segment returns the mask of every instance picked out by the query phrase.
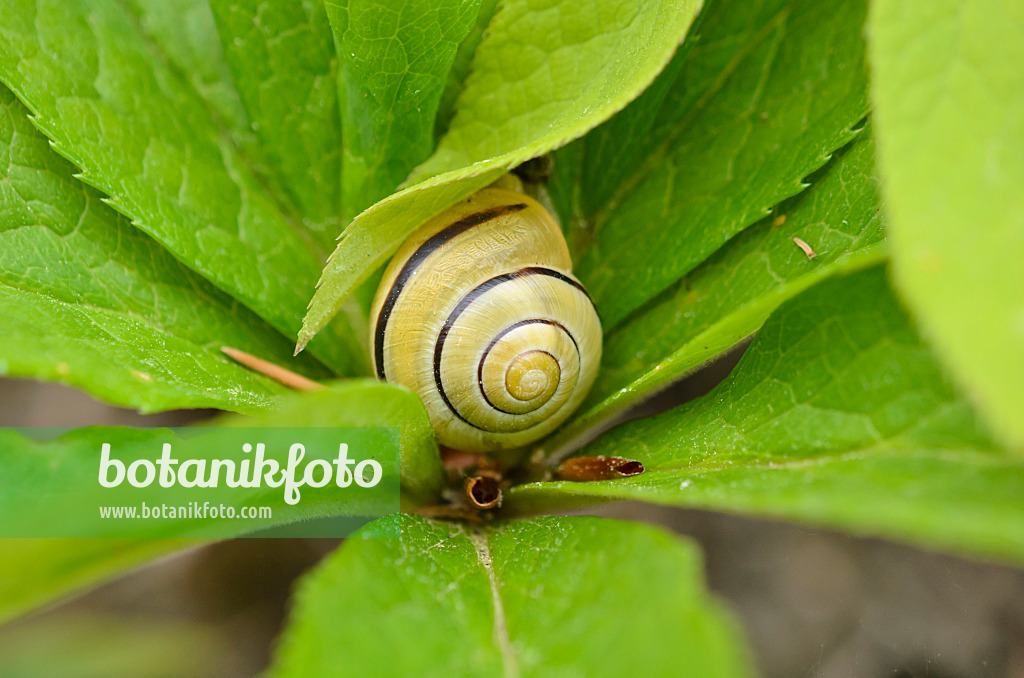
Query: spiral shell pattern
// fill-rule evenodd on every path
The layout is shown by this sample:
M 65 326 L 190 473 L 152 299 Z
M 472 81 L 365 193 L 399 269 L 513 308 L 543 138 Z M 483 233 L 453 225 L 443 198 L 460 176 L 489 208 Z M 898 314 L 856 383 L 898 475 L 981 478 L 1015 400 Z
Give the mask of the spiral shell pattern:
M 589 295 L 572 275 L 568 249 L 558 225 L 541 205 L 523 194 L 490 187 L 453 206 L 424 225 L 400 249 L 385 272 L 371 311 L 371 348 L 377 377 L 410 388 L 422 398 L 441 444 L 464 451 L 489 451 L 523 446 L 553 431 L 579 405 L 595 378 L 601 354 L 601 326 Z

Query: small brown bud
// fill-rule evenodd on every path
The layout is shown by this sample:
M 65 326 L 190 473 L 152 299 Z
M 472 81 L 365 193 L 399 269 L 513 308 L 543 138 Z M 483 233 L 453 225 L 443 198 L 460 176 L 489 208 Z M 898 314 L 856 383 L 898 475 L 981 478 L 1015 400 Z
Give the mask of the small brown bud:
M 582 482 L 620 478 L 637 475 L 643 473 L 645 469 L 641 462 L 620 457 L 594 456 L 590 457 L 578 457 L 567 460 L 560 465 L 554 474 L 560 479 L 577 482 Z

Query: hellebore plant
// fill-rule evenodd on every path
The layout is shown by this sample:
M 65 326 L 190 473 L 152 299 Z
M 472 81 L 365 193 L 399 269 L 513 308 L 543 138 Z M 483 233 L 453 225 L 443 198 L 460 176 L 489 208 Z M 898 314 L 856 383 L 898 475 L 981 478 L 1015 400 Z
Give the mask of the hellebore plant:
M 703 587 L 699 553 L 691 543 L 650 526 L 588 517 L 544 515 L 616 498 L 785 519 L 1018 565 L 1024 565 L 1024 15 L 1016 5 L 978 0 L 757 0 L 503 0 L 310 0 L 270 3 L 253 0 L 3 0 L 0 11 L 0 373 L 66 383 L 107 402 L 145 412 L 216 407 L 241 426 L 399 426 L 404 511 L 366 527 L 365 534 L 397 529 L 398 539 L 350 539 L 302 581 L 270 675 L 611 675 L 738 676 L 755 672 L 737 626 Z M 577 273 L 592 295 L 606 333 L 600 374 L 586 402 L 564 426 L 525 454 L 540 474 L 505 490 L 501 507 L 476 523 L 432 518 L 447 484 L 430 423 L 416 395 L 370 378 L 366 317 L 375 275 L 417 225 L 525 162 L 548 153 L 555 166 L 544 188 L 567 236 Z M 171 532 L 155 540 L 6 540 L 0 547 L 0 618 L 10 618 L 195 542 Z M 31 488 L 49 457 L 80 468 L 94 482 L 95 444 L 140 432 L 85 429 L 47 444 L 0 432 L 0 515 Z M 661 414 L 603 431 L 626 411 L 756 333 L 736 369 L 709 394 Z M 594 482 L 551 481 L 546 474 L 564 455 L 617 456 L 642 462 L 642 474 Z M 299 394 L 225 357 L 228 344 L 329 386 Z

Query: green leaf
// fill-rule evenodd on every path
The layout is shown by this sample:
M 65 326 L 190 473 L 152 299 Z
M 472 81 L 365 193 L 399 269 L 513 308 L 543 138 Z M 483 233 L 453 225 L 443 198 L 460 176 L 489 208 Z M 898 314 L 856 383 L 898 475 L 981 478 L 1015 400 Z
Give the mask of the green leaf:
M 560 0 L 535 9 L 528 0 L 508 0 L 496 13 L 475 54 L 468 80 L 456 106 L 457 113 L 434 155 L 414 172 L 407 183 L 415 184 L 383 200 L 359 216 L 347 229 L 324 270 L 297 342 L 300 349 L 336 314 L 341 302 L 387 260 L 414 229 L 448 206 L 482 188 L 509 169 L 582 135 L 623 107 L 654 79 L 681 41 L 700 6 L 699 0 L 626 0 L 612 4 L 582 4 Z
M 395 516 L 378 522 L 400 529 L 400 538 L 350 540 L 304 581 L 272 674 L 278 678 L 315 675 L 422 676 L 676 675 L 682 666 L 690 676 L 735 676 L 752 674 L 735 626 L 702 590 L 699 556 L 694 548 L 660 531 L 640 525 L 585 517 L 556 517 L 506 523 L 491 529 L 475 529 L 408 516 Z
M 230 361 L 219 350 L 225 343 L 321 379 L 330 372 L 311 360 L 293 361 L 288 341 L 279 332 L 173 259 L 164 249 L 103 203 L 99 193 L 74 179 L 74 167 L 51 150 L 47 141 L 29 122 L 25 108 L 0 85 L 0 314 L 5 320 L 0 337 L 0 374 L 63 381 L 109 402 L 147 412 L 178 408 L 209 407 L 253 413 L 270 408 L 273 397 L 286 392 L 278 384 Z
M 455 111 L 456 102 L 464 88 L 466 78 L 470 70 L 475 53 L 480 44 L 497 8 L 498 0 L 481 0 L 474 25 L 458 47 L 451 67 L 447 75 L 447 80 L 439 102 L 435 125 L 435 136 L 439 138 L 447 132 Z
M 664 67 L 687 32 L 702 3 L 698 0 L 625 1 L 613 4 L 565 2 L 532 3 L 527 0 L 503 2 L 475 54 L 468 79 L 456 105 L 455 117 L 433 156 L 415 171 L 409 183 L 512 154 L 516 161 L 503 165 L 509 168 L 558 147 L 616 113 L 641 92 Z
M 171 66 L 185 78 L 206 103 L 220 124 L 229 131 L 236 143 L 245 148 L 247 153 L 258 153 L 257 142 L 228 67 L 208 0 L 129 0 L 129 4 L 147 36 L 166 56 Z
M 397 427 L 341 429 L 322 425 L 299 431 L 275 417 L 273 425 L 234 431 L 229 427 L 214 426 L 201 431 L 93 427 L 71 431 L 54 440 L 33 440 L 11 430 L 0 431 L 0 474 L 19 481 L 0 493 L 0 522 L 3 537 L 176 539 L 181 538 L 219 539 L 248 534 L 253 536 L 289 524 L 291 529 L 272 531 L 270 536 L 336 536 L 356 530 L 370 518 L 399 510 L 399 441 Z M 292 461 L 289 451 L 299 434 L 305 444 L 330 454 L 331 445 L 336 451 L 339 438 L 355 448 L 358 458 L 374 457 L 383 469 L 380 484 L 355 492 L 329 482 L 324 490 L 302 494 L 301 501 L 291 504 L 290 491 L 269 480 L 273 467 L 266 471 L 267 483 L 215 483 L 195 489 L 182 482 L 163 488 L 163 477 L 148 490 L 139 490 L 121 474 L 114 487 L 101 487 L 97 480 L 97 468 L 101 479 L 112 475 L 98 462 L 101 447 L 107 446 L 132 481 L 134 461 L 158 458 L 163 444 L 184 452 L 186 459 L 214 462 L 241 451 L 242 443 L 256 437 L 282 469 Z M 99 514 L 107 507 L 134 507 L 144 514 L 147 507 L 161 506 L 177 509 L 174 515 L 151 515 L 149 520 L 110 520 Z M 220 507 L 237 513 L 249 507 L 268 508 L 271 515 L 248 516 L 250 520 L 215 520 L 201 507 Z M 299 523 L 323 518 L 347 518 L 313 523 Z M 248 464 L 243 461 L 238 473 L 249 474 Z M 250 473 L 262 477 L 255 460 Z M 187 473 L 185 464 L 180 465 L 177 476 Z M 200 506 L 198 514 L 189 507 Z
M 802 180 L 825 163 L 832 152 L 852 140 L 852 128 L 868 111 L 863 29 L 866 0 L 821 3 L 816 0 L 723 0 L 709 4 L 689 47 L 681 51 L 660 81 L 633 106 L 583 140 L 575 193 L 579 201 L 573 242 L 590 245 L 576 251 L 576 273 L 591 293 L 607 331 L 703 261 L 730 238 L 766 215 L 772 206 L 806 187 Z
M 240 426 L 285 425 L 295 427 L 339 426 L 358 427 L 401 427 L 401 466 L 403 498 L 413 505 L 437 498 L 446 484 L 433 428 L 419 397 L 405 388 L 373 380 L 348 380 L 334 383 L 326 390 L 302 394 L 280 400 L 272 415 L 254 420 L 241 417 L 232 417 L 221 420 L 221 425 Z
M 908 3 L 879 0 L 872 5 L 870 24 L 873 100 L 876 106 L 882 175 L 892 242 L 894 279 L 925 334 L 996 431 L 1007 443 L 1024 450 L 1024 279 L 1024 68 L 1024 7 L 1019 3 L 972 0 Z
M 825 281 L 780 308 L 765 326 L 732 375 L 709 395 L 652 419 L 636 421 L 611 432 L 583 450 L 586 455 L 613 454 L 640 460 L 647 472 L 619 481 L 588 483 L 541 483 L 513 488 L 505 504 L 514 511 L 562 508 L 595 498 L 625 498 L 770 516 L 838 527 L 855 533 L 888 537 L 961 552 L 1024 562 L 1024 461 L 994 449 L 965 401 L 949 383 L 891 295 L 880 267 Z
M 33 121 L 54 143 L 54 148 L 82 170 L 81 179 L 110 195 L 110 202 L 179 259 L 282 331 L 295 333 L 322 260 L 304 228 L 276 204 L 248 166 L 248 161 L 217 124 L 203 99 L 145 36 L 134 17 L 119 4 L 96 0 L 71 3 L 6 0 L 0 10 L 5 19 L 0 30 L 0 77 L 34 113 Z M 336 370 L 351 373 L 368 370 L 368 358 L 359 338 L 340 321 L 315 350 Z
M 322 246 L 331 248 L 343 225 L 341 210 L 341 125 L 338 108 L 336 63 L 329 24 L 322 3 L 314 1 L 266 3 L 261 0 L 212 0 L 210 4 L 233 81 L 269 164 L 269 170 L 285 191 L 287 204 L 295 206 L 304 226 L 313 232 Z
M 421 403 L 414 394 L 397 387 L 373 381 L 355 381 L 336 384 L 328 390 L 292 396 L 284 400 L 274 414 L 257 418 L 230 416 L 213 421 L 216 425 L 254 427 L 293 427 L 400 426 L 403 502 L 413 505 L 436 497 L 444 484 L 443 474 L 433 432 Z M 168 537 L 159 539 L 0 539 L 0 621 L 82 588 L 90 586 L 161 555 L 206 542 L 199 540 Z M 94 483 L 96 442 L 101 435 L 105 443 L 118 435 L 131 437 L 167 435 L 165 431 L 99 427 L 79 430 L 47 445 L 47 456 L 81 466 L 82 477 Z M 0 441 L 6 477 L 32 478 L 39 466 L 40 445 L 8 430 Z M 290 518 L 288 511 L 275 511 L 275 519 L 286 523 Z M 7 492 L 29 492 L 24 482 L 18 488 L 8 487 Z M 88 454 L 73 455 L 75 448 L 88 448 Z M 24 472 L 9 471 L 20 464 Z M 0 514 L 0 522 L 10 517 Z
M 253 414 L 271 408 L 272 398 L 285 390 L 270 380 L 229 362 L 220 352 L 216 342 L 191 340 L 184 332 L 176 334 L 177 324 L 198 317 L 208 317 L 223 324 L 217 310 L 236 311 L 226 300 L 206 304 L 205 308 L 190 308 L 183 303 L 193 300 L 204 301 L 198 294 L 188 294 L 186 289 L 168 289 L 168 302 L 175 304 L 162 309 L 168 320 L 167 325 L 136 315 L 136 311 L 119 307 L 135 300 L 112 297 L 102 299 L 109 308 L 59 300 L 45 291 L 28 291 L 4 282 L 0 283 L 0 312 L 5 320 L 0 342 L 0 371 L 7 375 L 62 382 L 83 389 L 103 401 L 148 412 L 180 408 L 212 407 Z M 58 251 L 64 242 L 53 232 L 43 236 L 43 246 Z M 87 280 L 95 288 L 103 286 L 101 277 Z M 243 326 L 230 326 L 235 335 Z M 261 322 L 254 318 L 257 331 Z
M 429 157 L 434 148 L 435 114 L 459 45 L 474 27 L 481 0 L 421 0 L 397 4 L 375 0 L 327 0 L 326 5 L 340 56 L 339 88 L 343 95 L 342 117 L 344 133 L 344 214 L 346 223 L 375 202 L 390 195 L 414 167 Z
M 874 171 L 874 143 L 867 129 L 812 177 L 810 189 L 776 206 L 773 214 L 741 233 L 680 281 L 669 288 L 629 320 L 606 335 L 601 370 L 580 414 L 546 443 L 552 449 L 571 444 L 579 436 L 607 422 L 756 331 L 779 305 L 829 276 L 875 264 L 883 258 L 881 208 Z M 793 237 L 811 243 L 816 255 L 812 260 L 795 244 Z

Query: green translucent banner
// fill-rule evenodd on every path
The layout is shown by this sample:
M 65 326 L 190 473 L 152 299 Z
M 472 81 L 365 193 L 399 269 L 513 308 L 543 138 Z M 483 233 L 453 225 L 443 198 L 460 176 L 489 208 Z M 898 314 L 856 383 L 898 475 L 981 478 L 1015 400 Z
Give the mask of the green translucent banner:
M 0 537 L 52 538 L 111 537 L 346 537 L 370 520 L 399 510 L 399 430 L 395 428 L 204 428 L 148 429 L 94 427 L 74 430 L 44 428 L 0 430 Z

